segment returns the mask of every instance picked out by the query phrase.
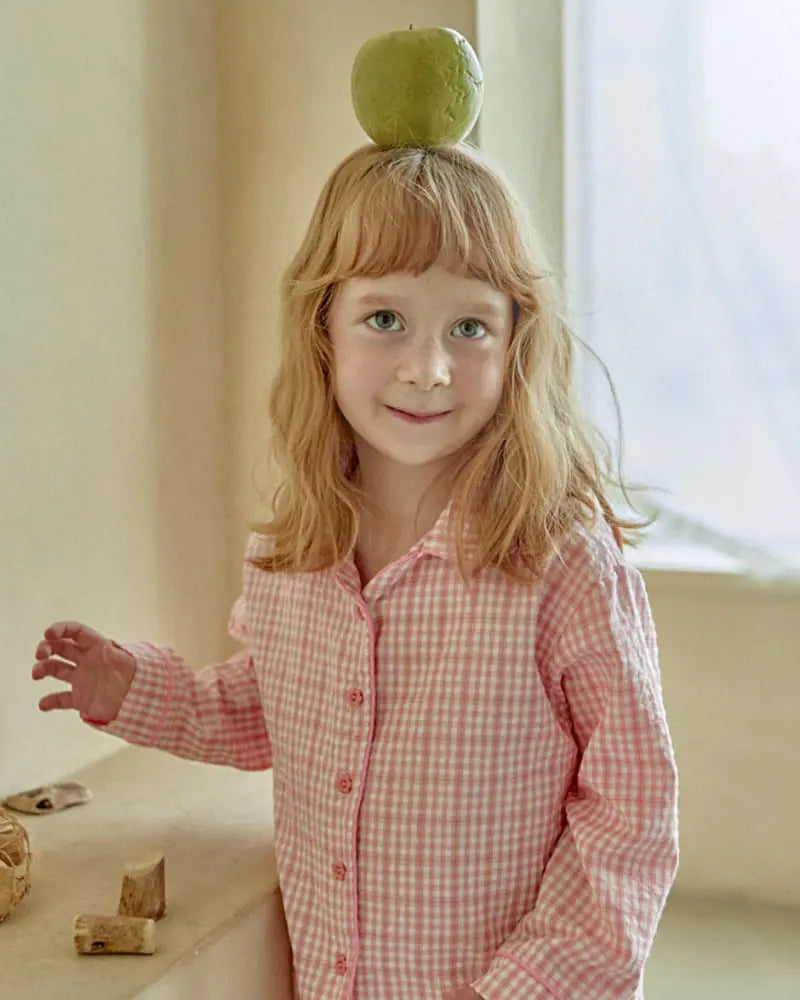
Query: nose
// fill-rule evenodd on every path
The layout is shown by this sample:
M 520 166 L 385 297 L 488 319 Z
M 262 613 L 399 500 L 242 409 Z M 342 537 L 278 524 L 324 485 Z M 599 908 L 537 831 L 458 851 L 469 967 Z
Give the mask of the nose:
M 398 381 L 416 385 L 420 390 L 427 391 L 438 385 L 449 386 L 451 382 L 450 359 L 444 347 L 434 338 L 421 336 L 412 339 L 402 348 L 396 374 Z

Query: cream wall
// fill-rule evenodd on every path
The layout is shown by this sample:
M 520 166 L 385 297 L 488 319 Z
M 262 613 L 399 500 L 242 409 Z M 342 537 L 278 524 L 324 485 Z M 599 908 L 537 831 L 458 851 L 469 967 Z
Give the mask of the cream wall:
M 561 42 L 562 0 L 478 0 L 475 5 L 477 43 L 485 77 L 484 105 L 479 122 L 480 146 L 503 170 L 535 219 L 553 264 L 561 274 L 564 264 L 563 229 L 564 198 L 563 189 L 564 164 L 562 154 L 562 56 Z
M 664 693 L 680 774 L 680 816 L 682 855 L 676 889 L 800 905 L 800 798 L 797 775 L 800 768 L 797 715 L 800 702 L 800 593 L 796 587 L 757 584 L 731 576 L 664 572 L 644 573 L 658 631 Z
M 557 262 L 561 261 L 562 171 L 558 117 L 560 86 L 558 2 L 446 0 L 403 4 L 358 0 L 339 3 L 194 0 L 0 4 L 0 105 L 4 154 L 0 162 L 0 274 L 0 441 L 6 472 L 0 492 L 0 608 L 5 642 L 0 709 L 0 794 L 74 769 L 119 745 L 62 715 L 41 717 L 34 706 L 43 686 L 28 681 L 32 650 L 42 625 L 60 616 L 83 618 L 116 637 L 146 636 L 171 642 L 192 660 L 207 661 L 229 649 L 223 630 L 237 581 L 247 521 L 260 513 L 251 478 L 268 481 L 263 459 L 266 387 L 276 362 L 277 280 L 309 216 L 319 186 L 336 161 L 364 140 L 349 106 L 349 68 L 361 39 L 407 22 L 452 25 L 476 42 L 488 83 L 480 141 L 519 187 L 541 220 Z M 800 597 L 719 578 L 653 573 L 646 574 L 659 630 L 665 694 L 681 772 L 682 864 L 678 886 L 800 903 L 800 798 L 794 791 L 799 760 L 793 709 L 800 700 Z M 545 39 L 546 55 L 533 59 L 524 39 Z
M 3 646 L 0 710 L 0 795 L 66 772 L 119 747 L 119 742 L 82 727 L 70 713 L 39 714 L 35 704 L 46 688 L 29 680 L 34 648 L 43 627 L 54 619 L 78 618 L 117 638 L 148 636 L 174 642 L 190 659 L 219 655 L 223 649 L 230 521 L 226 507 L 219 177 L 219 89 L 217 84 L 215 4 L 193 0 L 107 3 L 103 0 L 77 0 L 69 4 L 28 0 L 0 5 L 0 419 L 0 443 L 4 472 L 0 496 L 0 610 Z

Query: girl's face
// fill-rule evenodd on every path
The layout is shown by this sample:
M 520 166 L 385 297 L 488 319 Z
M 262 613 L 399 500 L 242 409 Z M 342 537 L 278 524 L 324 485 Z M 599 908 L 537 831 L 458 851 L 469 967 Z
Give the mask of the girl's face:
M 456 275 L 437 264 L 418 276 L 400 271 L 377 278 L 358 277 L 346 280 L 338 286 L 327 317 L 333 351 L 333 391 L 339 407 L 354 432 L 360 462 L 369 461 L 373 472 L 394 471 L 400 466 L 427 467 L 434 475 L 490 421 L 500 401 L 513 320 L 512 298 L 481 280 Z M 416 422 L 403 417 L 397 410 L 415 414 L 437 414 L 436 419 Z

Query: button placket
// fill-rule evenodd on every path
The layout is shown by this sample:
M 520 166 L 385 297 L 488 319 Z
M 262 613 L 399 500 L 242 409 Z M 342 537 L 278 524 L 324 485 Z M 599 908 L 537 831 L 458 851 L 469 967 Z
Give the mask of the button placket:
M 338 793 L 344 795 L 350 794 L 353 789 L 353 780 L 349 773 L 342 771 L 337 776 L 335 786 Z M 363 705 L 365 700 L 364 692 L 361 688 L 354 686 L 346 690 L 345 696 L 350 706 L 357 708 Z M 336 880 L 344 882 L 346 878 L 348 869 L 343 861 L 337 860 L 332 865 L 333 876 Z M 347 956 L 342 952 L 336 955 L 334 966 L 336 973 L 340 975 L 346 975 L 348 970 Z M 368 611 L 359 603 L 355 609 L 355 617 L 360 621 L 365 621 L 368 617 Z M 354 734 L 354 740 L 359 741 L 362 737 L 358 734 Z
M 352 790 L 353 785 L 351 776 L 345 772 L 341 772 L 337 777 L 336 786 L 338 791 L 342 794 L 349 794 Z M 343 882 L 346 876 L 347 869 L 344 863 L 340 861 L 336 861 L 332 866 L 333 874 L 336 879 Z M 341 953 L 336 956 L 335 967 L 337 974 L 345 974 L 347 971 L 347 956 Z

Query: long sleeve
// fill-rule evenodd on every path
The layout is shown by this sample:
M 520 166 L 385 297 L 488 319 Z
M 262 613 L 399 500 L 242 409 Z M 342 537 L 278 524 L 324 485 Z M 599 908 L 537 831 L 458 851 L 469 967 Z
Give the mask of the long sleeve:
M 245 646 L 224 662 L 210 665 L 195 673 L 172 649 L 143 642 L 120 644 L 136 658 L 136 674 L 116 720 L 101 728 L 131 743 L 161 749 L 180 757 L 247 770 L 264 770 L 272 766 L 272 748 L 265 725 L 261 694 L 252 654 L 248 649 L 244 599 L 240 597 L 234 606 L 229 622 L 229 633 Z
M 570 727 L 579 752 L 577 773 L 565 801 L 565 826 L 544 869 L 536 902 L 496 953 L 486 973 L 471 985 L 486 1000 L 640 1000 L 644 966 L 678 865 L 677 771 L 663 705 L 654 624 L 640 573 L 620 561 L 607 575 L 581 587 L 569 598 L 574 607 L 559 637 L 552 642 L 543 667 L 563 707 L 564 725 Z

